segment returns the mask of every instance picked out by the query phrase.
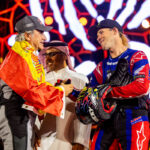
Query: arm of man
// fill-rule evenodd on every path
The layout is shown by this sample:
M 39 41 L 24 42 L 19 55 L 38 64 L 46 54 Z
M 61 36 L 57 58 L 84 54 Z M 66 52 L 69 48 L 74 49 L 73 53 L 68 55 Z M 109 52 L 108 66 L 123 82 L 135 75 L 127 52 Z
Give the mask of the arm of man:
M 149 76 L 149 65 L 148 60 L 146 56 L 143 52 L 136 52 L 132 57 L 130 62 L 130 66 L 131 72 L 134 78 L 134 81 L 124 86 L 114 87 L 113 87 L 111 92 L 110 93 L 111 97 L 116 98 L 132 98 L 137 97 L 148 94 L 149 90 L 149 83 L 150 85 Z
M 26 102 L 24 102 L 28 105 L 33 106 L 37 109 L 39 109 L 45 112 L 50 113 L 54 115 L 59 116 L 61 115 L 61 111 L 63 107 L 63 100 L 62 100 L 64 93 L 62 88 L 58 87 L 57 88 L 52 86 L 52 85 L 47 82 L 43 81 L 42 83 L 37 83 L 39 82 L 35 79 L 34 79 L 31 71 L 28 64 L 27 63 L 23 58 L 16 53 L 12 51 L 10 51 L 5 59 L 3 63 L 0 67 L 0 78 L 4 80 L 8 85 L 11 88 L 19 95 L 23 97 Z

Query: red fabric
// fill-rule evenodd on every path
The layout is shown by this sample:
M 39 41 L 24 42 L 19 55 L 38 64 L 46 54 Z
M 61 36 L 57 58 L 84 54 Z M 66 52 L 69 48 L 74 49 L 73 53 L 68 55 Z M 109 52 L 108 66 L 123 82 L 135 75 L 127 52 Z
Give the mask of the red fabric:
M 99 132 L 99 131 L 100 130 L 96 131 L 91 142 L 91 145 L 90 150 L 95 150 L 95 146 L 96 142 Z M 109 150 L 119 150 L 119 144 L 117 140 L 115 139 L 109 148 Z
M 96 142 L 99 132 L 99 130 L 95 132 L 94 135 L 93 140 L 92 138 L 91 146 L 90 150 L 95 150 L 95 146 Z
M 97 66 L 93 73 L 94 73 L 95 76 L 98 83 L 101 84 L 103 83 L 103 72 L 102 67 L 103 69 L 102 64 L 102 62 L 100 62 Z
M 147 121 L 143 121 L 145 122 L 140 122 L 133 125 L 132 126 L 132 132 L 131 136 L 132 134 L 131 143 L 131 150 L 147 150 L 148 148 L 149 138 L 146 137 L 149 137 L 149 122 Z
M 144 95 L 148 93 L 150 81 L 149 80 L 149 66 L 148 64 L 144 66 L 143 69 L 140 70 L 139 75 L 145 75 L 145 78 L 138 78 L 134 80 L 134 81 L 127 85 L 119 87 L 113 87 L 113 89 L 110 93 L 112 97 L 118 98 L 122 97 L 123 98 L 130 98 Z M 131 68 L 133 68 L 132 65 L 133 61 L 131 61 Z M 138 58 L 137 60 L 136 58 L 134 62 L 138 60 Z
M 147 57 L 144 52 L 140 51 L 137 52 L 133 55 L 131 59 L 130 70 L 134 70 L 135 64 L 136 63 L 141 60 L 145 60 L 143 59 L 147 60 Z M 144 67 L 142 71 L 141 69 L 140 72 L 141 74 L 143 70 L 144 72 L 149 70 L 145 70 Z
M 111 93 L 110 91 L 111 97 L 120 98 L 130 98 L 139 96 L 143 95 L 147 93 L 149 89 L 149 80 L 146 78 L 145 78 L 140 79 L 144 81 L 143 82 L 139 82 L 139 79 L 138 79 L 127 85 L 119 87 L 113 87 Z
M 27 63 L 22 57 L 13 51 L 10 51 L 5 59 L 3 63 L 0 67 L 0 78 L 6 82 L 17 94 L 21 96 L 26 100 L 26 104 L 33 106 L 38 109 L 40 109 L 44 111 L 45 112 L 50 113 L 54 115 L 60 116 L 61 110 L 63 106 L 62 95 L 63 97 L 63 91 L 60 91 L 52 86 L 46 85 L 46 82 L 39 85 L 38 85 L 37 81 L 33 79 Z
M 110 146 L 109 150 L 119 150 L 119 145 L 117 140 L 115 139 L 111 146 Z

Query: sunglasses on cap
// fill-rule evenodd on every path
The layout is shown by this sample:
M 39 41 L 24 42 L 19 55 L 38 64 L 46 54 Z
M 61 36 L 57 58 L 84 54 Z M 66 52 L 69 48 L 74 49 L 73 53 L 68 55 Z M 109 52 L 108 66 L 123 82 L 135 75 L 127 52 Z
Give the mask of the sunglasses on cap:
M 48 52 L 50 53 L 45 53 L 42 55 L 52 57 L 58 54 L 65 54 L 62 52 Z

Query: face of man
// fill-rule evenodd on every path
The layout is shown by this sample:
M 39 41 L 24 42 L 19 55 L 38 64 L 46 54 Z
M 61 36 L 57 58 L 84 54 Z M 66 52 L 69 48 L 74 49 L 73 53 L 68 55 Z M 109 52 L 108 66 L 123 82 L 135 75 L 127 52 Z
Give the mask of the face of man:
M 67 59 L 65 54 L 61 51 L 57 49 L 52 47 L 52 48 L 46 50 L 46 64 L 50 71 L 56 71 L 61 69 L 67 66 L 65 66 L 66 62 L 66 58 Z
M 28 38 L 26 38 L 29 43 L 36 49 L 34 50 L 42 50 L 44 47 L 44 41 L 46 40 L 46 36 L 45 36 L 43 31 L 35 30 L 33 30 L 33 33 L 29 35 L 28 34 Z
M 97 40 L 101 46 L 103 50 L 108 50 L 112 48 L 114 40 L 114 34 L 113 29 L 105 28 L 101 28 L 103 29 L 98 30 L 97 35 Z

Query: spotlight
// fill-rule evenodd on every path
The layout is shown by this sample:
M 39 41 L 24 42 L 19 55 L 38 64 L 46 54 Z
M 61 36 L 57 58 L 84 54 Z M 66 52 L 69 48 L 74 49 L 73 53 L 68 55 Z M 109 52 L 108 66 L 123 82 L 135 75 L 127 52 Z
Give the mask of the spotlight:
M 51 16 L 47 16 L 45 19 L 45 24 L 48 25 L 49 25 L 53 24 L 53 18 Z
M 85 17 L 81 17 L 79 20 L 79 21 L 83 26 L 87 25 L 87 21 L 88 22 L 86 18 Z
M 142 21 L 142 27 L 146 29 L 150 27 L 150 22 L 146 19 Z

